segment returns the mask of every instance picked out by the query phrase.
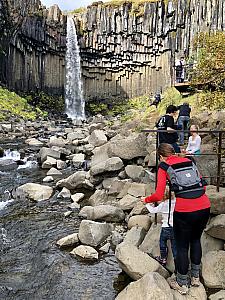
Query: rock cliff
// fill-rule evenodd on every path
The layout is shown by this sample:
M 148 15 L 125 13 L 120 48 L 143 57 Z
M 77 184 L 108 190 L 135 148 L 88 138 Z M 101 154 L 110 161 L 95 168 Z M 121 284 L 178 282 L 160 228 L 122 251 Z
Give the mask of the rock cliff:
M 65 63 L 66 35 L 66 18 L 61 12 L 57 5 L 52 6 L 48 11 L 39 0 L 0 0 L 0 69 L 0 82 L 12 89 L 25 92 L 34 91 L 43 91 L 49 94 L 63 95 L 64 90 L 65 74 L 64 67 Z
M 85 13 L 78 17 L 75 17 L 80 37 L 81 53 L 83 72 L 85 97 L 90 100 L 97 99 L 109 99 L 121 97 L 132 97 L 157 91 L 165 88 L 173 83 L 173 68 L 176 57 L 184 54 L 188 55 L 191 51 L 191 43 L 196 33 L 202 31 L 224 30 L 225 26 L 225 3 L 221 0 L 170 0 L 166 1 L 148 2 L 135 8 L 133 4 L 128 1 L 121 5 L 110 4 L 98 2 L 89 7 Z

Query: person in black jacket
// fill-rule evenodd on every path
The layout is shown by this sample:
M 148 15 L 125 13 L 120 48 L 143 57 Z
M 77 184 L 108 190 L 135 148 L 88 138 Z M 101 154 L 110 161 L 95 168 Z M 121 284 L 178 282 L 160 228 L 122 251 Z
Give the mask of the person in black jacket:
M 189 104 L 184 102 L 183 104 L 177 107 L 177 110 L 179 110 L 178 120 L 177 123 L 179 128 L 183 130 L 188 130 L 189 126 L 190 118 L 191 109 L 189 105 Z M 183 131 L 179 133 L 179 141 L 180 145 L 183 145 L 184 143 L 184 131 Z

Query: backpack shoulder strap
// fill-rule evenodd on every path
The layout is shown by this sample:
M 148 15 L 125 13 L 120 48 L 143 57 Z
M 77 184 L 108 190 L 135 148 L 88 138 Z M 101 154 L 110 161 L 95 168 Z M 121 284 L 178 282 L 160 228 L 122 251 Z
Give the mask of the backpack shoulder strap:
M 160 162 L 159 167 L 160 168 L 166 171 L 167 171 L 170 166 L 171 165 L 169 165 L 165 162 Z

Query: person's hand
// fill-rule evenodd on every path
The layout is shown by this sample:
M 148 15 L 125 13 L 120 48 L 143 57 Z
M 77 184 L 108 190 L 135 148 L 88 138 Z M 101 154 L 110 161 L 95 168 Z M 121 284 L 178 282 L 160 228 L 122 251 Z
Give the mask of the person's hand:
M 141 201 L 145 204 L 146 204 L 145 199 L 147 197 L 141 197 Z

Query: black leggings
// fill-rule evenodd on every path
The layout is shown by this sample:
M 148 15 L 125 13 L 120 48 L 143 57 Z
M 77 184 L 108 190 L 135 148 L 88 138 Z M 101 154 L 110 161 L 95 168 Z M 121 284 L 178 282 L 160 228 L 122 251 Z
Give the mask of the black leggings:
M 191 263 L 196 265 L 200 265 L 201 260 L 202 256 L 202 250 L 200 241 L 202 233 L 208 221 L 210 212 L 210 208 L 205 209 L 192 212 L 174 212 L 174 219 L 173 224 L 174 234 L 177 250 L 177 255 L 176 259 L 177 269 L 178 273 L 185 275 L 188 273 L 189 265 L 188 252 L 190 247 L 190 255 Z

